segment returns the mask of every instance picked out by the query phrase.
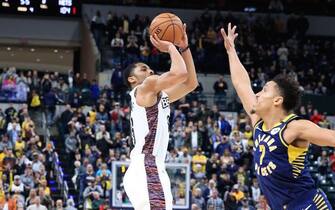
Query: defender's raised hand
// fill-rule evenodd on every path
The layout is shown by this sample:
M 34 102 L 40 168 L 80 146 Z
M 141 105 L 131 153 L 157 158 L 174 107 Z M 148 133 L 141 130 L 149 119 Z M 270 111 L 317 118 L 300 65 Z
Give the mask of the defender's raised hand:
M 233 28 L 231 28 L 231 23 L 229 23 L 228 26 L 228 36 L 226 33 L 224 29 L 225 28 L 221 28 L 221 32 L 222 36 L 224 39 L 224 44 L 227 51 L 227 52 L 235 48 L 235 44 L 234 43 L 235 39 L 238 35 L 236 32 L 235 34 L 236 26 L 233 26 Z

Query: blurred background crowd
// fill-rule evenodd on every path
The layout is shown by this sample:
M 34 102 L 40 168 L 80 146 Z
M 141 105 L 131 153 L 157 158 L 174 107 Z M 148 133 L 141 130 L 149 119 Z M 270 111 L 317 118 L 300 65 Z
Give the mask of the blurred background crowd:
M 166 161 L 170 164 L 183 164 L 190 167 L 189 179 L 185 168 L 168 168 L 175 205 L 185 205 L 189 198 L 191 210 L 255 210 L 270 210 L 258 184 L 253 167 L 253 128 L 234 91 L 229 76 L 228 62 L 219 30 L 230 22 L 237 25 L 239 36 L 236 44 L 240 58 L 249 73 L 254 91 L 259 91 L 266 82 L 278 73 L 297 79 L 304 94 L 303 104 L 295 111 L 299 116 L 325 128 L 334 129 L 334 110 L 328 107 L 335 93 L 335 45 L 334 36 L 308 35 L 311 23 L 303 12 L 331 15 L 334 1 L 303 2 L 274 0 L 260 3 L 255 1 L 253 6 L 245 5 L 245 1 L 204 1 L 211 10 L 205 9 L 203 1 L 169 1 L 155 0 L 145 1 L 125 0 L 114 4 L 130 5 L 129 10 L 135 5 L 202 8 L 201 12 L 186 24 L 189 42 L 200 81 L 198 88 L 181 100 L 171 104 L 170 127 L 170 139 Z M 92 15 L 83 14 L 83 20 L 86 25 L 89 36 L 100 57 L 95 70 L 96 75 L 74 68 L 70 70 L 58 71 L 37 68 L 3 67 L 0 72 L 0 209 L 19 210 L 51 209 L 60 210 L 90 209 L 94 210 L 113 209 L 111 203 L 130 204 L 122 184 L 122 177 L 126 170 L 130 152 L 133 146 L 130 134 L 129 116 L 130 112 L 128 91 L 122 80 L 122 71 L 128 64 L 139 61 L 147 63 L 153 70 L 166 71 L 170 65 L 168 55 L 160 53 L 150 44 L 148 28 L 152 17 L 136 14 L 122 14 L 112 9 L 108 11 L 91 10 Z M 325 191 L 331 203 L 335 205 L 335 149 L 311 145 L 308 155 L 309 169 L 317 185 Z M 312 9 L 315 2 L 320 6 L 318 10 Z M 265 14 L 254 13 L 255 7 L 260 11 Z M 215 11 L 220 8 L 225 8 L 227 12 Z M 60 51 L 52 50 L 57 56 Z M 119 160 L 117 167 L 112 166 Z M 6 51 L 13 52 L 7 46 Z

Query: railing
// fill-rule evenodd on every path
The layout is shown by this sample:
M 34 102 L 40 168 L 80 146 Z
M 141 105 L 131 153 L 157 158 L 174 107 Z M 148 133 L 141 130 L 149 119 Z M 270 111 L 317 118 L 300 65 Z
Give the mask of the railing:
M 61 168 L 58 156 L 58 154 L 59 153 L 55 152 L 53 154 L 53 168 L 56 179 L 57 185 L 63 199 L 63 201 L 66 201 L 68 198 L 69 189 L 68 186 L 67 181 L 64 180 L 64 175 L 62 167 Z
M 53 161 L 52 162 L 52 167 L 54 172 L 54 176 L 56 177 L 57 186 L 60 191 L 62 198 L 65 203 L 68 198 L 68 194 L 69 190 L 67 182 L 64 179 L 64 175 L 62 167 L 60 166 L 60 162 L 58 157 L 58 153 L 55 151 L 54 151 L 52 157 Z M 54 144 L 50 139 L 50 135 L 51 136 L 49 128 L 45 125 L 47 124 L 46 119 L 46 114 L 47 113 L 43 112 L 42 119 L 43 120 L 42 125 L 44 132 L 45 130 L 44 137 L 45 135 L 46 144 L 51 143 L 54 150 Z

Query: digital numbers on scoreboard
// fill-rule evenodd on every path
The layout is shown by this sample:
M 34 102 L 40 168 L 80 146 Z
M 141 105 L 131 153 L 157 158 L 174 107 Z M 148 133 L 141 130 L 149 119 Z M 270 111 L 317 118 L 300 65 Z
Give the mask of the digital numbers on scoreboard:
M 80 16 L 79 11 L 80 7 L 79 0 L 0 0 L 0 13 L 13 14 L 26 14 L 37 15 L 58 16 Z

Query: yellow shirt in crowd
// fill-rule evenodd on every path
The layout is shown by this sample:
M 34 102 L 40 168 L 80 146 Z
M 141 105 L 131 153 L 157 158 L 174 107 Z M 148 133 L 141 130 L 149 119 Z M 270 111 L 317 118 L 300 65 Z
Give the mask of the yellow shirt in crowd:
M 207 160 L 206 156 L 202 155 L 194 155 L 192 159 L 193 164 L 192 167 L 193 171 L 196 171 L 196 167 L 197 169 L 196 165 L 199 164 L 201 164 L 202 165 L 201 170 L 201 172 L 205 173 L 206 169 L 206 164 Z
M 90 125 L 93 125 L 95 123 L 96 119 L 97 112 L 91 111 L 89 111 L 89 121 Z
M 244 193 L 242 191 L 239 191 L 231 193 L 233 194 L 233 195 L 236 199 L 238 201 L 242 200 L 244 197 Z
M 15 147 L 15 152 L 17 157 L 19 155 L 16 153 L 21 153 L 21 155 L 25 147 L 25 142 L 24 141 L 18 142 L 20 141 L 16 141 L 15 145 L 14 149 Z

